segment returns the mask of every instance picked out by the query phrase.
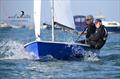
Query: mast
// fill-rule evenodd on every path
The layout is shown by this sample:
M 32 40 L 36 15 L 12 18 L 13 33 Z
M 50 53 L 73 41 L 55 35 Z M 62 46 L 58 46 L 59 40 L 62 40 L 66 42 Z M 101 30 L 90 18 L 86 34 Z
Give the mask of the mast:
M 52 23 L 52 40 L 54 43 L 54 0 L 50 0 L 52 1 L 51 4 L 51 11 Z

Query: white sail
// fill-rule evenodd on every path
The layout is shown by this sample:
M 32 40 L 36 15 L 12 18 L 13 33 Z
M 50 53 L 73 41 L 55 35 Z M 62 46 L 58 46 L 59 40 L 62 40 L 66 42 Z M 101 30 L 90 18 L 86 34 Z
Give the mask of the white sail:
M 40 24 L 41 20 L 40 22 L 41 14 L 41 0 L 34 0 L 34 20 L 35 28 L 35 32 L 36 40 L 40 40 Z
M 70 7 L 71 7 L 70 4 L 70 0 L 54 0 L 54 21 L 64 25 L 70 27 L 74 29 L 75 28 L 72 14 L 72 11 Z

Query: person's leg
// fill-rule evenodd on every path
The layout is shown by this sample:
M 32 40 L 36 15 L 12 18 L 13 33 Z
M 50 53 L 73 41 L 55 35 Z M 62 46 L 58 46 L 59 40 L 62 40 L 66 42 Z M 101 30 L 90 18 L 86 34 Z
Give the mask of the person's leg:
M 87 41 L 87 45 L 88 43 L 92 48 L 96 48 L 96 42 L 94 41 Z
M 85 44 L 85 40 L 78 40 L 80 41 L 76 41 L 76 43 L 80 43 Z

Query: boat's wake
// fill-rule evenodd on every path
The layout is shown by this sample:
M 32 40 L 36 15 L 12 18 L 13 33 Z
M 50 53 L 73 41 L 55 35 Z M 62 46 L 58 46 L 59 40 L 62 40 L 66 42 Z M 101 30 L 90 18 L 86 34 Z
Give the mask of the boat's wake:
M 0 42 L 0 59 L 33 59 L 33 57 L 26 52 L 25 52 L 23 44 L 20 43 L 16 41 L 8 40 L 10 41 L 4 41 Z

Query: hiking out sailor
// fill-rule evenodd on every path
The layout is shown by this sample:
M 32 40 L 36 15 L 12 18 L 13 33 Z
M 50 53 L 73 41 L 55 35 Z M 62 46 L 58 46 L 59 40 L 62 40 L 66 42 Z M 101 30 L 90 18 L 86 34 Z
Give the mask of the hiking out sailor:
M 93 24 L 94 19 L 92 15 L 88 15 L 88 17 L 87 15 L 85 20 L 87 27 L 87 31 L 86 38 L 88 38 L 93 34 L 95 33 L 96 28 L 94 22 Z
M 94 22 L 94 17 L 91 15 L 89 15 L 85 17 L 85 21 L 87 28 L 85 29 L 86 31 L 86 39 L 88 39 L 91 35 L 95 33 L 96 28 L 94 23 L 93 20 Z M 85 44 L 86 40 L 79 40 L 81 41 L 78 40 L 77 42 Z
M 102 21 L 100 19 L 96 19 L 95 22 L 96 29 L 95 33 L 90 36 L 86 41 L 87 41 L 87 45 L 88 44 L 92 47 L 96 49 L 101 49 L 104 45 L 107 39 L 108 34 L 107 30 L 106 30 L 104 25 L 102 25 Z

